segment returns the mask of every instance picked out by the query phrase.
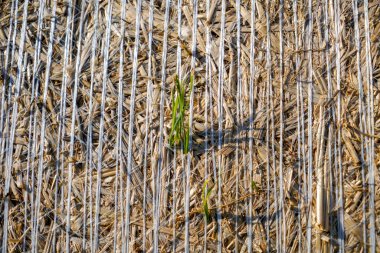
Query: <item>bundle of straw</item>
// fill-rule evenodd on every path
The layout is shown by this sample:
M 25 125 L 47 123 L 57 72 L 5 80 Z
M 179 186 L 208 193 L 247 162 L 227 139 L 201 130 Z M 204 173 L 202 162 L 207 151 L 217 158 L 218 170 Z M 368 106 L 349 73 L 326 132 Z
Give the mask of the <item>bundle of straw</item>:
M 380 191 L 379 187 L 380 149 L 380 39 L 380 2 L 375 0 L 270 1 L 246 0 L 133 0 L 10 0 L 0 2 L 0 230 L 1 252 L 352 252 L 380 252 Z

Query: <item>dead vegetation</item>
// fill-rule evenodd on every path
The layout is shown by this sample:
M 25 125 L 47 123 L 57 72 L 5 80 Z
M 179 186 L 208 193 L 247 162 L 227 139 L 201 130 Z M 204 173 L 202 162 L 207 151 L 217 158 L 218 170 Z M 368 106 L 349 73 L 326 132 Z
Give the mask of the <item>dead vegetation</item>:
M 249 0 L 153 1 L 12 0 L 0 2 L 0 56 L 1 68 L 0 175 L 1 239 L 3 252 L 80 252 L 167 252 L 171 251 L 268 252 L 329 252 L 344 248 L 348 252 L 374 252 L 380 250 L 379 238 L 380 94 L 379 89 L 380 1 L 368 0 L 274 1 Z M 176 147 L 170 146 L 173 100 L 171 95 L 177 76 L 181 80 L 194 75 L 194 86 L 189 87 L 189 108 L 184 113 L 191 129 L 189 143 L 176 139 Z M 140 28 L 136 31 L 136 20 L 140 20 Z M 188 145 L 190 152 L 181 152 Z

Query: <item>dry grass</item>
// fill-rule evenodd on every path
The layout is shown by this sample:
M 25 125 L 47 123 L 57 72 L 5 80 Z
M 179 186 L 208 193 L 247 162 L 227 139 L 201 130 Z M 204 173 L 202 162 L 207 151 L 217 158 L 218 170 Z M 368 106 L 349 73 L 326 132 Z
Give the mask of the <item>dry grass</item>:
M 178 1 L 169 1 L 168 22 L 165 26 L 165 1 L 154 1 L 154 20 L 149 19 L 149 1 L 141 1 L 141 28 L 136 35 L 137 1 L 100 1 L 97 19 L 95 0 L 84 2 L 77 0 L 57 1 L 56 15 L 53 8 L 56 1 L 31 0 L 23 16 L 25 1 L 0 1 L 1 110 L 0 141 L 0 170 L 1 244 L 4 251 L 64 252 L 69 249 L 73 252 L 120 252 L 128 246 L 130 252 L 204 251 L 279 252 L 333 251 L 344 248 L 347 252 L 379 251 L 380 203 L 379 175 L 380 159 L 380 94 L 379 89 L 380 1 L 370 0 L 367 9 L 362 1 L 309 1 L 296 1 L 285 1 L 282 12 L 280 1 L 255 1 L 254 23 L 251 18 L 251 1 L 239 0 L 198 0 L 196 50 L 193 38 L 193 1 L 183 0 L 181 11 L 181 37 L 178 36 Z M 191 120 L 190 152 L 186 154 L 169 144 L 172 116 L 172 92 L 176 76 L 185 77 L 194 74 L 194 86 L 187 118 Z M 50 43 L 51 20 L 56 20 L 52 36 L 54 43 Z M 353 2 L 358 4 L 358 19 L 356 23 Z M 210 220 L 204 219 L 205 199 Z M 13 8 L 16 4 L 18 9 L 16 23 Z M 46 9 L 41 12 L 40 2 L 44 2 Z M 252 38 L 252 23 L 255 32 L 254 45 Z M 73 2 L 73 9 L 68 8 L 68 2 Z M 311 10 L 313 22 L 308 19 Z

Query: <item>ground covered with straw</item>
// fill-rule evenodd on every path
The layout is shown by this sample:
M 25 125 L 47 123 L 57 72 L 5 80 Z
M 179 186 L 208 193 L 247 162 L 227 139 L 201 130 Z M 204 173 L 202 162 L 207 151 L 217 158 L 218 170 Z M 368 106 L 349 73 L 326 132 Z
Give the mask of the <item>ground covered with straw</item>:
M 0 240 L 1 252 L 352 252 L 380 252 L 380 94 L 379 90 L 380 70 L 380 2 L 376 0 L 302 0 L 298 1 L 268 0 L 86 0 L 0 0 L 0 107 Z

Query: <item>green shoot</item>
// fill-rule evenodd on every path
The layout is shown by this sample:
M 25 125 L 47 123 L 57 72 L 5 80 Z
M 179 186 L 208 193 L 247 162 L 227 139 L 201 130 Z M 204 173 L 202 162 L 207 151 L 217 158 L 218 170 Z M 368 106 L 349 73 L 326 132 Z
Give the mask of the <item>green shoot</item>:
M 254 192 L 258 191 L 258 188 L 256 182 L 252 180 L 251 185 L 252 189 Z
M 205 216 L 206 222 L 209 222 L 211 219 L 211 217 L 208 205 L 208 201 L 212 191 L 213 187 L 207 189 L 208 180 L 207 179 L 204 183 L 202 193 L 202 197 L 203 211 Z
M 169 142 L 171 147 L 178 147 L 182 142 L 183 146 L 183 152 L 186 154 L 189 150 L 189 141 L 190 133 L 188 124 L 187 113 L 188 108 L 189 110 L 188 92 L 192 90 L 193 86 L 193 77 L 191 74 L 190 79 L 190 83 L 187 85 L 185 81 L 180 81 L 177 75 L 175 78 L 175 83 L 172 92 L 172 120 L 170 133 L 169 138 Z

